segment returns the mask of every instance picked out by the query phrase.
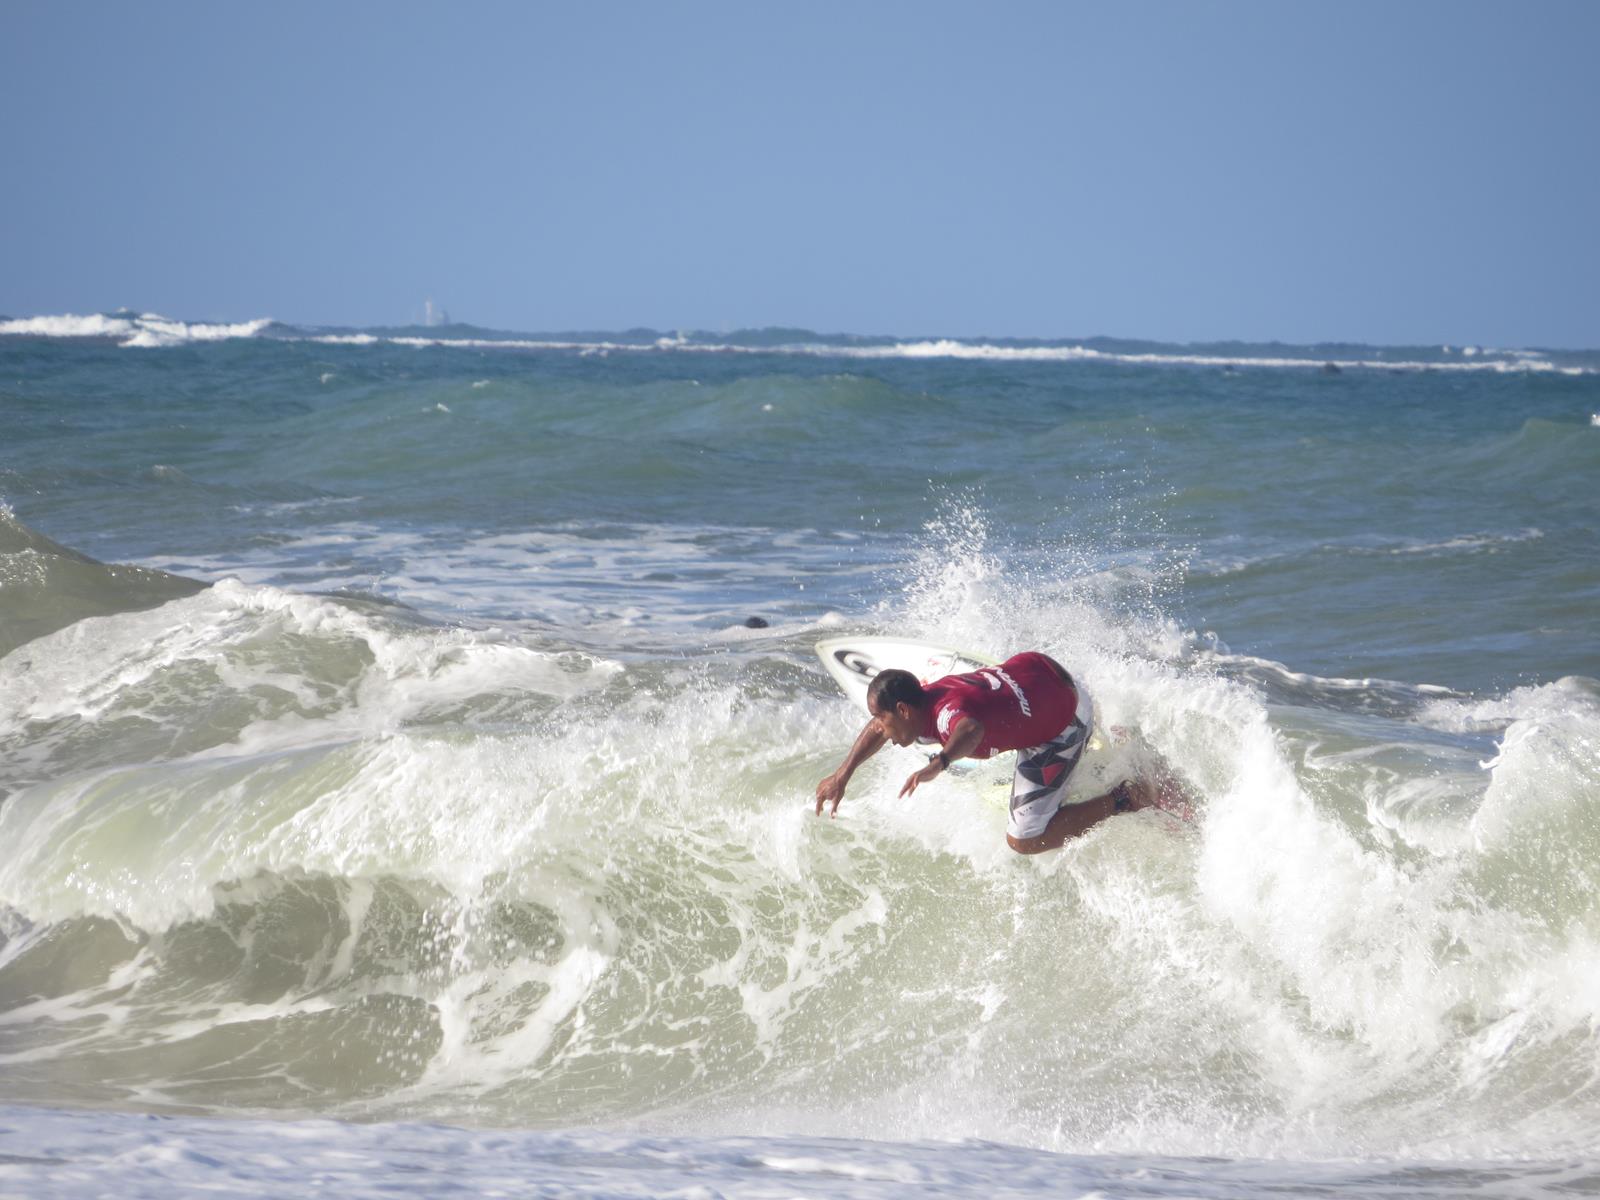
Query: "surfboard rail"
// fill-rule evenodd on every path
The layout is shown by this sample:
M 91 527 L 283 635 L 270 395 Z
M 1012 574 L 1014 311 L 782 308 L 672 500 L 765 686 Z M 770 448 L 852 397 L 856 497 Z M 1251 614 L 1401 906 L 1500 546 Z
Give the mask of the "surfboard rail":
M 823 639 L 815 644 L 815 649 L 826 671 L 849 697 L 865 709 L 868 688 L 873 677 L 887 668 L 907 670 L 926 683 L 946 675 L 996 665 L 999 659 L 907 638 L 860 636 Z

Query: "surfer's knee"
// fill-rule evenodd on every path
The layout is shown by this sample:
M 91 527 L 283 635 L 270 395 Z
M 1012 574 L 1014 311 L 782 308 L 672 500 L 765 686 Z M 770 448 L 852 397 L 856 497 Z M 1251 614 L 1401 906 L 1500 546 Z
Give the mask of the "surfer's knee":
M 1024 855 L 1032 855 L 1044 852 L 1051 847 L 1045 845 L 1043 837 L 1020 839 L 1008 833 L 1006 837 L 1007 844 L 1014 852 Z

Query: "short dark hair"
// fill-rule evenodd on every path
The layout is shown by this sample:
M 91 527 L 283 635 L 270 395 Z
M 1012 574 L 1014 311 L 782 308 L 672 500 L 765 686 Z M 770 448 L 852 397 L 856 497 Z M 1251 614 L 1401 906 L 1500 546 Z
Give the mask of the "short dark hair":
M 911 672 L 898 669 L 887 669 L 878 673 L 871 681 L 867 695 L 869 710 L 878 712 L 902 702 L 919 709 L 925 705 L 926 695 L 920 682 Z

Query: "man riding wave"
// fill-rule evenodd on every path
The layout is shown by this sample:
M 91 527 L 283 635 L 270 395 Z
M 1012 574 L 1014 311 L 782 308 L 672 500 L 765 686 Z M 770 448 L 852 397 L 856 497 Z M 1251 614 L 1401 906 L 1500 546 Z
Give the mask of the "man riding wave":
M 954 760 L 970 757 L 984 759 L 1001 752 L 1018 751 L 1006 835 L 1008 845 L 1020 854 L 1033 854 L 1056 848 L 1112 815 L 1155 806 L 1176 810 L 1188 808 L 1180 785 L 1167 774 L 1153 780 L 1130 780 L 1091 800 L 1063 806 L 1067 783 L 1086 747 L 1091 733 L 1087 702 L 1064 667 L 1044 653 L 1024 651 L 995 666 L 922 683 L 908 671 L 889 668 L 873 677 L 866 702 L 871 716 L 838 769 L 819 783 L 816 792 L 816 814 L 829 804 L 833 816 L 856 769 L 889 741 L 904 747 L 916 742 L 942 744 L 926 765 L 909 776 L 899 793 L 903 798 L 944 772 Z

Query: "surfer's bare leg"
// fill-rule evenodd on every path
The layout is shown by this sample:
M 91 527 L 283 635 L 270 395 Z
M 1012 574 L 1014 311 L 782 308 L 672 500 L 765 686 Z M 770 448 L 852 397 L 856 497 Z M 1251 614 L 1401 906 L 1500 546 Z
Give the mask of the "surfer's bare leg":
M 1124 781 L 1107 793 L 1087 801 L 1062 806 L 1049 821 L 1043 832 L 1034 837 L 1022 839 L 1007 835 L 1007 843 L 1015 852 L 1031 855 L 1058 848 L 1071 838 L 1080 836 L 1110 817 L 1123 812 L 1134 812 L 1153 807 L 1188 820 L 1193 820 L 1192 798 L 1177 777 L 1163 767 L 1147 778 Z
M 1125 784 L 1103 795 L 1084 802 L 1063 806 L 1053 815 L 1043 831 L 1034 837 L 1018 838 L 1008 833 L 1006 837 L 1007 843 L 1017 853 L 1031 855 L 1058 848 L 1071 838 L 1080 836 L 1102 821 L 1116 814 L 1119 794 L 1130 785 Z

